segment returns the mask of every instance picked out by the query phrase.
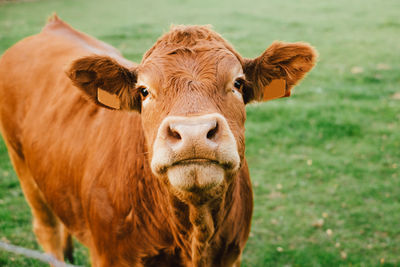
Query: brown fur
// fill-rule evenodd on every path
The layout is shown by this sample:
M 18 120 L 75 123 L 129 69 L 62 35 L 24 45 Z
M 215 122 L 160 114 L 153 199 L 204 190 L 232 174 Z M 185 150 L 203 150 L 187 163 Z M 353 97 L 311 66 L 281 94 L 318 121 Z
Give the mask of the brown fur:
M 25 195 L 34 215 L 36 236 L 43 249 L 62 260 L 64 254 L 71 259 L 70 233 L 90 248 L 92 266 L 239 266 L 241 254 L 249 234 L 252 209 L 252 193 L 247 164 L 244 155 L 245 102 L 262 99 L 263 89 L 272 79 L 286 78 L 289 91 L 315 63 L 315 51 L 306 44 L 275 43 L 255 60 L 243 59 L 221 36 L 204 26 L 177 26 L 158 40 L 144 56 L 140 66 L 126 60 L 112 47 L 75 30 L 54 16 L 40 34 L 24 39 L 8 50 L 0 59 L 0 117 L 2 133 Z M 227 121 L 236 141 L 241 163 L 239 171 L 226 174 L 226 180 L 212 191 L 182 192 L 171 187 L 166 180 L 160 179 L 151 172 L 149 165 L 158 127 L 166 116 L 190 116 L 215 112 L 221 114 Z M 116 111 L 103 108 L 97 100 L 97 87 L 120 96 L 122 109 L 139 112 Z M 231 92 L 235 69 L 244 72 L 243 102 L 236 98 Z M 144 108 L 137 83 L 143 77 L 147 77 L 153 101 Z

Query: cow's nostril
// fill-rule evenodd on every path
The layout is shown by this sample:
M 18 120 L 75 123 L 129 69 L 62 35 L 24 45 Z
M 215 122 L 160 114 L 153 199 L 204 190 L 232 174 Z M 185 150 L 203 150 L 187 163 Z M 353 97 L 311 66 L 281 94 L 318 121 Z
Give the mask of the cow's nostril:
M 168 127 L 168 135 L 172 138 L 177 140 L 181 140 L 181 135 L 176 130 L 171 128 L 172 127 Z
M 207 135 L 207 139 L 213 139 L 216 135 L 218 131 L 218 127 L 219 127 L 217 122 L 216 122 L 214 127 L 208 131 Z

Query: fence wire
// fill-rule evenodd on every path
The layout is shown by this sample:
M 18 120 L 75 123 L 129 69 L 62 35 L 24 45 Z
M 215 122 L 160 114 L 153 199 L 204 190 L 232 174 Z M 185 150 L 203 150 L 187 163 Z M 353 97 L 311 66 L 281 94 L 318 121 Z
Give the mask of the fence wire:
M 51 264 L 55 267 L 83 267 L 81 266 L 73 265 L 62 262 L 58 260 L 53 256 L 49 254 L 33 250 L 18 246 L 13 245 L 0 241 L 0 249 L 13 253 L 25 256 L 26 257 L 36 259 L 43 262 L 50 264 Z

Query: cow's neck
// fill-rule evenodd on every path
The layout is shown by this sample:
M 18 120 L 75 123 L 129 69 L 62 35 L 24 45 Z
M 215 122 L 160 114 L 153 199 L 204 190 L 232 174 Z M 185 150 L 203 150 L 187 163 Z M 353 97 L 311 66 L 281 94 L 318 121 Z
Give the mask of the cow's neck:
M 188 225 L 187 232 L 188 230 L 188 236 L 192 237 L 188 241 L 190 242 L 186 248 L 192 262 L 192 266 L 199 267 L 211 266 L 211 262 L 205 262 L 210 258 L 207 254 L 213 241 L 215 238 L 222 220 L 227 214 L 229 212 L 231 203 L 227 204 L 226 199 L 231 197 L 234 187 L 233 183 L 219 190 L 218 197 L 200 204 L 198 203 L 184 202 L 175 198 L 173 205 L 180 215 L 175 218 L 179 221 L 178 225 Z M 188 207 L 187 209 L 182 209 L 182 204 Z
M 207 262 L 202 262 L 207 258 L 204 254 L 208 251 L 209 241 L 214 233 L 215 227 L 216 222 L 212 215 L 210 207 L 206 206 L 196 207 L 191 206 L 189 212 L 189 218 L 193 228 L 191 244 L 191 251 L 192 261 L 194 266 L 207 266 Z

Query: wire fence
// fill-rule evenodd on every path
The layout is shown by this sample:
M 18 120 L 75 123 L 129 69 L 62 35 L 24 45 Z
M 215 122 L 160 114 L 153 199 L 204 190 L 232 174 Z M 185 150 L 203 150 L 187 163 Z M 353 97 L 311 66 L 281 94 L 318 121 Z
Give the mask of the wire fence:
M 22 255 L 26 257 L 36 259 L 43 262 L 50 264 L 51 264 L 55 267 L 83 267 L 81 266 L 73 265 L 62 262 L 58 260 L 53 256 L 49 254 L 33 250 L 18 246 L 13 245 L 0 241 L 0 249 L 16 254 Z

